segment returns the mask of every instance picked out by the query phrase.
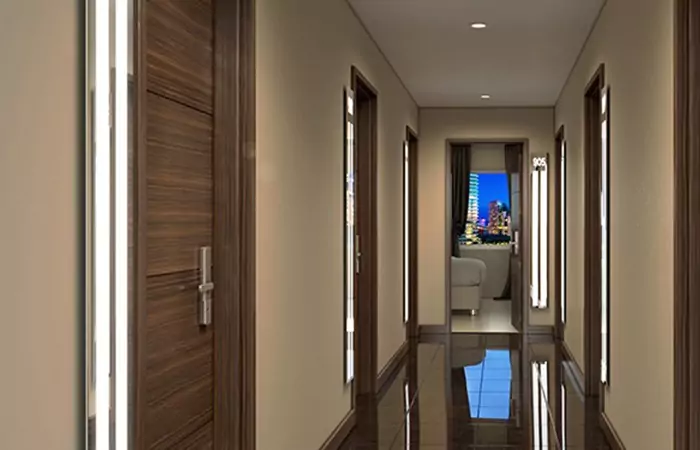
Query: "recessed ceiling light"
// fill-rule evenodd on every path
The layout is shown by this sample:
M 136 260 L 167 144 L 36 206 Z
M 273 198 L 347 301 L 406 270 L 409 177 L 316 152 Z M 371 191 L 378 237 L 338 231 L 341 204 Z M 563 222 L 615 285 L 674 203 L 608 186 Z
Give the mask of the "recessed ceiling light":
M 492 97 L 488 94 L 483 94 L 482 96 L 481 94 L 481 99 L 482 99 L 486 100 L 491 98 Z
M 487 24 L 483 22 L 473 22 L 475 23 L 471 23 L 471 28 L 476 29 L 483 29 L 487 27 Z

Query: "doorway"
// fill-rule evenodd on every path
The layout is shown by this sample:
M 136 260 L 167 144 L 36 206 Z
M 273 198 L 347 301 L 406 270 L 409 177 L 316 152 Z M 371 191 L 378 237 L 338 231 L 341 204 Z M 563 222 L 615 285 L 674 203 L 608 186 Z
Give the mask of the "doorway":
M 604 67 L 601 65 L 587 86 L 584 99 L 585 140 L 585 255 L 584 281 L 585 287 L 584 314 L 584 358 L 585 394 L 589 397 L 598 397 L 600 392 L 601 355 L 602 337 L 601 329 L 602 325 L 601 316 L 602 305 L 601 292 L 601 259 L 602 255 L 601 248 L 602 239 L 601 226 L 601 192 L 602 170 L 601 93 L 604 86 Z
M 526 190 L 522 174 L 530 173 L 525 163 L 526 146 L 524 140 L 496 140 L 468 141 L 449 140 L 447 146 L 450 183 L 448 203 L 448 253 L 446 322 L 452 333 L 517 333 L 522 331 L 526 308 L 523 281 L 527 268 L 523 260 L 523 239 L 528 213 L 524 207 Z
M 355 144 L 354 148 L 356 165 L 355 173 L 356 201 L 355 205 L 356 221 L 355 241 L 356 261 L 354 281 L 357 298 L 355 305 L 355 351 L 354 355 L 356 371 L 353 384 L 355 405 L 359 404 L 362 397 L 375 395 L 377 387 L 377 317 L 378 313 L 377 300 L 377 126 L 377 110 L 378 92 L 357 68 L 353 67 L 351 71 L 352 90 L 355 97 L 356 120 L 354 130 Z

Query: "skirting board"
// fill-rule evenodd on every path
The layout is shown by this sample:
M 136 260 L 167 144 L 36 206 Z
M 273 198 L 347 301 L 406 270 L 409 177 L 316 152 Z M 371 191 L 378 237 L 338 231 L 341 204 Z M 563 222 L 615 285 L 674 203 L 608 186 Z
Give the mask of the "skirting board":
M 356 422 L 355 409 L 352 408 L 323 444 L 321 445 L 320 450 L 338 450 L 343 443 L 348 437 L 354 427 Z
M 421 335 L 444 334 L 448 334 L 447 326 L 443 324 L 441 325 L 419 325 L 419 336 Z
M 532 325 L 527 328 L 528 334 L 535 335 L 554 335 L 555 331 L 553 326 L 541 325 Z
M 409 345 L 409 341 L 404 341 L 404 342 L 392 357 L 379 374 L 377 378 L 377 382 L 376 386 L 378 399 L 381 399 L 388 389 L 402 365 L 402 364 L 408 353 Z
M 612 450 L 626 450 L 626 448 L 622 442 L 620 438 L 609 419 L 604 411 L 600 413 L 600 425 L 609 445 L 612 447 Z

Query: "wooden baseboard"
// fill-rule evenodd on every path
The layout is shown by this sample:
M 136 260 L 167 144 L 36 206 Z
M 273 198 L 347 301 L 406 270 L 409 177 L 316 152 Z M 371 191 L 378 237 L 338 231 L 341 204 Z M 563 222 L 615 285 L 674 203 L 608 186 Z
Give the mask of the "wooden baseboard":
M 448 334 L 447 325 L 441 324 L 443 325 L 419 325 L 419 336 L 425 335 L 444 334 Z
M 600 425 L 603 432 L 609 444 L 613 450 L 627 450 L 623 443 L 609 419 L 604 411 L 601 411 L 599 416 L 600 420 Z
M 570 349 L 565 341 L 561 341 L 561 346 L 564 359 L 569 363 L 565 365 L 568 372 L 571 376 L 581 397 L 585 397 L 585 380 L 584 375 L 578 363 L 575 359 Z
M 376 390 L 378 398 L 381 399 L 390 386 L 408 353 L 409 347 L 409 341 L 405 341 L 396 352 L 378 375 L 377 379 Z
M 356 423 L 355 409 L 352 408 L 323 444 L 321 445 L 320 450 L 338 450 L 350 434 Z
M 527 327 L 527 333 L 531 335 L 543 335 L 554 336 L 555 331 L 553 326 L 541 325 L 532 325 Z

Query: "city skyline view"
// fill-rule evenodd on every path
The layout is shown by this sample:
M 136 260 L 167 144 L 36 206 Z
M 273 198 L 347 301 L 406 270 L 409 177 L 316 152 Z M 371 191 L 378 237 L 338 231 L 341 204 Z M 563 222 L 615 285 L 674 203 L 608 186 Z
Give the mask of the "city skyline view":
M 485 219 L 488 224 L 490 203 L 493 201 L 499 201 L 510 211 L 508 183 L 507 174 L 503 173 L 479 173 L 471 175 L 478 176 L 478 220 Z

